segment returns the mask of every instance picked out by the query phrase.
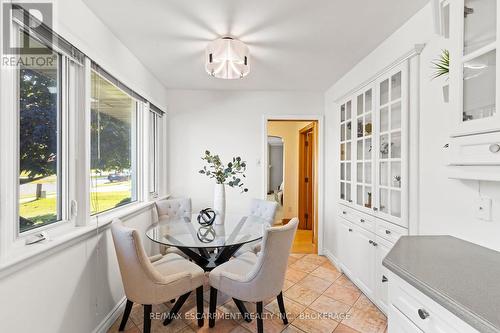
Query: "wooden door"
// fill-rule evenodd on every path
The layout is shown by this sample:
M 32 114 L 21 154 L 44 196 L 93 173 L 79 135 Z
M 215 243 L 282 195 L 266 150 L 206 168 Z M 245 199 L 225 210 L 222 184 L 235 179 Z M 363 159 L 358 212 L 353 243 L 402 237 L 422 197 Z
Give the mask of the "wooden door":
M 316 123 L 314 122 L 300 130 L 299 164 L 299 229 L 308 230 L 313 230 L 313 235 L 315 232 L 315 187 L 316 145 Z

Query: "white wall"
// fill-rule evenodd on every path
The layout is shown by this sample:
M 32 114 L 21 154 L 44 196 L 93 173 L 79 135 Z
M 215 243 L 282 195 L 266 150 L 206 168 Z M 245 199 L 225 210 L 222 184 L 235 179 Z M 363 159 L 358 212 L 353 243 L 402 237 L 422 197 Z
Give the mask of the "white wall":
M 327 129 L 326 202 L 326 239 L 335 239 L 335 205 L 338 197 L 337 174 L 338 141 L 337 114 L 338 106 L 334 101 L 369 78 L 407 52 L 417 43 L 428 43 L 421 55 L 420 76 L 421 83 L 420 110 L 420 207 L 419 211 L 420 215 L 418 230 L 420 234 L 449 234 L 500 251 L 500 184 L 491 182 L 463 181 L 447 179 L 447 156 L 443 146 L 447 143 L 450 130 L 449 116 L 452 111 L 449 105 L 443 103 L 441 88 L 444 81 L 431 80 L 432 73 L 431 62 L 438 57 L 442 49 L 450 47 L 450 42 L 434 34 L 433 31 L 431 6 L 427 5 L 326 92 L 325 99 Z M 493 197 L 493 222 L 486 222 L 476 219 L 474 215 L 474 201 L 480 193 Z M 325 242 L 331 252 L 336 253 L 335 243 Z
M 43 259 L 37 261 L 8 275 L 0 274 L 0 293 L 2 301 L 0 303 L 0 332 L 61 332 L 92 333 L 124 296 L 111 234 L 109 229 L 104 229 L 99 236 L 93 235 Z M 80 0 L 58 0 L 56 4 L 55 22 L 54 27 L 57 32 L 72 43 L 122 81 L 162 108 L 166 105 L 165 90 L 161 84 Z M 138 228 L 142 235 L 152 220 L 150 208 L 126 221 L 126 224 Z M 145 239 L 146 248 L 150 249 L 154 246 Z M 13 223 L 13 221 L 0 221 L 0 223 Z M 165 183 L 161 187 L 165 192 Z
M 213 190 L 213 181 L 197 172 L 203 165 L 201 157 L 206 149 L 219 154 L 226 160 L 234 156 L 239 155 L 248 162 L 246 184 L 249 189 L 249 193 L 241 194 L 238 190 L 227 188 L 227 212 L 247 212 L 250 198 L 262 196 L 262 171 L 260 163 L 263 141 L 263 115 L 292 115 L 323 114 L 323 93 L 298 92 L 226 91 L 171 90 L 167 94 L 169 114 L 169 191 L 173 196 L 190 196 L 193 201 L 193 209 L 197 210 L 212 206 Z

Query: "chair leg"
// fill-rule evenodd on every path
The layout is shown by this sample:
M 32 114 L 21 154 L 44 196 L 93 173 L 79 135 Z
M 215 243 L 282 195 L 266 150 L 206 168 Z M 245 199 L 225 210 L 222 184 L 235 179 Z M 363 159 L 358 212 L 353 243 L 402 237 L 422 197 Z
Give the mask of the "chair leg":
M 176 302 L 167 316 L 163 323 L 164 326 L 168 325 L 175 317 L 182 306 L 185 302 L 189 296 L 191 292 L 187 292 L 189 293 L 184 294 L 178 298 L 177 302 Z
M 257 331 L 258 333 L 262 333 L 264 332 L 263 327 L 263 305 L 262 301 L 256 303 L 256 309 L 257 327 Z
M 150 333 L 151 331 L 151 321 L 152 305 L 144 305 L 144 318 L 143 329 L 143 333 Z
M 251 322 L 252 319 L 243 302 L 240 300 L 233 298 L 233 300 L 238 308 L 241 314 L 246 322 Z
M 209 314 L 209 327 L 212 328 L 215 326 L 216 307 L 217 299 L 217 289 L 212 287 L 211 287 L 210 291 L 210 295 Z
M 287 325 L 288 323 L 284 304 L 283 295 L 281 291 L 280 293 L 277 297 L 277 300 L 282 319 L 284 324 Z
M 204 319 L 203 314 L 204 314 L 203 303 L 203 286 L 201 286 L 196 289 L 197 314 L 198 324 L 199 327 L 203 327 L 204 323 Z
M 119 327 L 119 331 L 124 331 L 133 305 L 133 302 L 127 299 L 126 304 L 125 310 L 123 315 L 121 323 Z

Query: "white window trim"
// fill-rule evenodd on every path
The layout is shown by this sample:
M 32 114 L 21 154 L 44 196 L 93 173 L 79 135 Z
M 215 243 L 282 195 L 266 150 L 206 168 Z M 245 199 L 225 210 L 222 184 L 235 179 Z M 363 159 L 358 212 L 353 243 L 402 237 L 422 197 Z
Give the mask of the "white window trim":
M 66 220 L 57 222 L 18 234 L 18 179 L 17 175 L 18 163 L 17 142 L 17 112 L 0 112 L 0 154 L 2 161 L 0 168 L 0 277 L 22 268 L 94 235 L 96 231 L 105 228 L 116 218 L 127 219 L 151 208 L 155 201 L 149 196 L 149 182 L 148 169 L 145 164 L 148 160 L 148 118 L 149 104 L 140 102 L 137 112 L 137 201 L 90 217 L 90 131 L 91 61 L 86 57 L 78 82 L 71 81 L 72 85 L 63 87 L 69 94 L 62 99 L 63 132 L 67 137 L 63 141 L 62 152 L 65 163 L 62 170 L 65 174 L 62 213 Z M 2 66 L 0 70 L 0 110 L 17 110 L 18 99 L 13 93 L 17 88 L 17 69 Z M 165 152 L 167 119 L 166 115 L 159 119 L 159 127 L 156 139 L 158 143 L 158 172 L 157 183 L 158 199 L 168 198 L 166 176 L 167 157 Z M 25 245 L 26 236 L 43 232 L 48 236 L 48 240 L 33 245 Z M 63 64 L 67 73 L 74 72 L 75 76 L 78 69 L 70 67 L 63 52 Z M 0 33 L 0 42 L 4 39 Z M 67 75 L 62 80 L 66 82 Z

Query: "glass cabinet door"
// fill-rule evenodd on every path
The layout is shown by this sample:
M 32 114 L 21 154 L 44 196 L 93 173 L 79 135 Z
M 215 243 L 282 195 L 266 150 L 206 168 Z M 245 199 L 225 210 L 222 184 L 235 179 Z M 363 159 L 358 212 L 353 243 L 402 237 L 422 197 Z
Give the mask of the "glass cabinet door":
M 356 111 L 355 122 L 356 126 L 355 145 L 355 181 L 355 189 L 356 193 L 355 204 L 360 207 L 371 209 L 373 204 L 373 142 L 373 132 L 374 128 L 373 123 L 373 89 L 371 88 L 357 95 L 355 100 L 356 104 Z
M 403 84 L 403 71 L 400 70 L 381 80 L 378 84 L 378 95 L 377 107 L 378 111 L 377 146 L 377 167 L 378 173 L 377 177 L 378 187 L 377 199 L 378 205 L 374 209 L 385 215 L 399 219 L 402 215 L 402 182 L 406 181 L 403 177 L 403 170 L 402 166 L 403 158 L 402 151 L 407 149 L 404 147 L 403 132 L 405 129 L 404 122 L 405 116 L 402 111 L 407 98 L 403 96 L 404 89 Z
M 352 155 L 351 157 L 353 135 L 352 116 L 353 118 L 352 109 L 352 101 L 348 101 L 340 106 L 340 112 L 340 199 L 348 202 L 352 202 L 352 196 L 351 163 Z
M 463 0 L 458 2 L 456 15 L 462 24 L 457 25 L 463 27 L 456 33 L 463 34 L 459 48 L 461 52 L 456 55 L 457 61 L 456 68 L 451 71 L 457 75 L 451 77 L 451 83 L 459 82 L 459 103 L 458 107 L 459 113 L 455 115 L 455 122 L 458 126 L 453 136 L 482 133 L 500 129 L 500 116 L 495 108 L 498 102 L 498 73 L 497 64 L 499 57 L 497 50 L 498 19 L 499 11 L 497 0 Z M 453 61 L 450 66 L 455 66 Z

